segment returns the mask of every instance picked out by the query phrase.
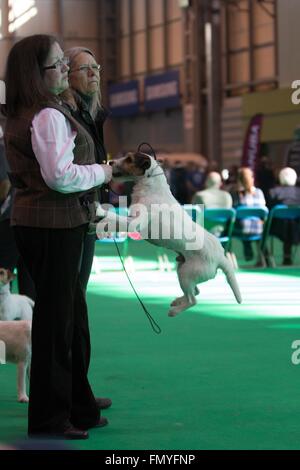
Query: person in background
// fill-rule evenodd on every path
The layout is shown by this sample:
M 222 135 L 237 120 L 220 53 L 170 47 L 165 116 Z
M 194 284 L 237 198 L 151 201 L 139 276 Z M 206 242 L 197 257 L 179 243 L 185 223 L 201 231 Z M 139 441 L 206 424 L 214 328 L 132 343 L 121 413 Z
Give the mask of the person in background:
M 6 87 L 6 103 L 4 110 L 7 119 L 5 133 L 5 146 L 12 184 L 16 188 L 11 217 L 17 245 L 35 285 L 36 295 L 32 324 L 32 353 L 28 418 L 28 432 L 31 437 L 52 437 L 66 439 L 87 439 L 89 427 L 102 427 L 109 422 L 100 415 L 100 410 L 89 383 L 87 374 L 90 357 L 90 340 L 86 299 L 79 278 L 79 264 L 86 232 L 95 219 L 95 193 L 97 188 L 111 180 L 112 170 L 109 166 L 96 163 L 93 139 L 62 104 L 59 96 L 68 86 L 68 61 L 55 37 L 47 35 L 35 35 L 26 37 L 13 45 L 8 56 L 5 79 Z
M 9 269 L 12 273 L 17 266 L 17 274 L 18 290 L 19 294 L 26 295 L 35 301 L 35 291 L 34 284 L 27 270 L 23 260 L 18 251 L 14 236 L 13 230 L 10 224 L 10 219 L 13 197 L 13 189 L 11 186 L 8 176 L 9 169 L 5 155 L 5 150 L 3 140 L 3 133 L 1 125 L 0 127 L 0 267 L 2 268 Z
M 181 204 L 186 204 L 188 201 L 188 193 L 186 181 L 186 170 L 184 166 L 181 161 L 177 160 L 171 170 L 170 177 L 170 188 L 173 195 L 177 201 Z
M 205 208 L 231 208 L 233 203 L 230 193 L 221 189 L 222 183 L 222 178 L 220 174 L 216 172 L 210 172 L 207 176 L 205 184 L 206 189 L 202 191 L 198 191 L 192 198 L 192 204 L 204 204 Z
M 237 185 L 235 190 L 232 194 L 234 207 L 242 206 L 253 207 L 266 207 L 266 202 L 262 190 L 254 186 L 254 177 L 253 172 L 250 168 L 242 167 L 238 170 L 237 177 Z M 243 219 L 237 222 L 234 231 L 240 234 L 261 234 L 263 230 L 263 223 L 258 217 L 252 217 L 251 218 Z M 243 241 L 244 251 L 245 260 L 249 261 L 253 259 L 254 255 L 251 241 Z
M 263 191 L 267 206 L 269 201 L 270 191 L 276 184 L 276 180 L 274 172 L 272 166 L 272 162 L 268 156 L 262 156 L 259 161 L 255 173 L 255 184 Z
M 280 185 L 270 190 L 269 209 L 278 204 L 293 205 L 300 205 L 300 187 L 296 186 L 297 178 L 297 174 L 294 169 L 287 167 L 280 171 L 279 176 L 279 181 Z M 271 226 L 270 233 L 280 239 L 283 243 L 283 258 L 282 265 L 293 265 L 291 253 L 292 251 L 292 246 L 300 243 L 300 220 L 294 220 L 274 219 Z
M 186 179 L 187 193 L 188 203 L 190 203 L 194 194 L 202 189 L 204 180 L 205 178 L 204 171 L 201 170 L 198 164 L 192 161 L 191 161 L 187 163 L 186 170 Z

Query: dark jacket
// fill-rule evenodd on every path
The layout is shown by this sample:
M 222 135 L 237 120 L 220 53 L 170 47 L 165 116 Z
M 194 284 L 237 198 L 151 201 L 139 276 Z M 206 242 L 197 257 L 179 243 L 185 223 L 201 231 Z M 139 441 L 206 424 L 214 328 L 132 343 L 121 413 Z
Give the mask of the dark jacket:
M 284 242 L 292 244 L 298 244 L 300 241 L 300 220 L 296 220 L 274 219 L 272 223 L 271 229 L 271 233 L 277 237 Z M 293 205 L 300 205 L 300 187 L 290 186 L 278 186 L 270 190 L 270 197 L 269 202 L 270 208 L 278 204 Z
M 277 204 L 294 205 L 300 205 L 300 187 L 294 186 L 276 186 L 276 187 L 270 190 L 270 207 L 272 207 Z
M 108 115 L 109 114 L 107 110 L 103 108 L 99 110 L 95 118 L 93 119 L 89 111 L 88 105 L 80 94 L 74 92 L 74 95 L 78 108 L 77 110 L 74 110 L 70 107 L 68 107 L 73 117 L 88 131 L 92 138 L 94 143 L 95 151 L 95 161 L 100 164 L 105 163 L 107 159 L 107 154 L 104 142 L 103 126 Z M 101 203 L 105 203 L 109 202 L 108 192 L 103 186 L 97 190 L 98 195 L 98 199 Z

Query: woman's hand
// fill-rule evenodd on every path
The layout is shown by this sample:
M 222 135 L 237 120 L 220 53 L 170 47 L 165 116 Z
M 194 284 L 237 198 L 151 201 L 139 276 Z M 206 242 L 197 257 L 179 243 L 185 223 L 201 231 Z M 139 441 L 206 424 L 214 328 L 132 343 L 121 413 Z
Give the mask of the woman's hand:
M 100 165 L 103 170 L 105 174 L 105 178 L 104 183 L 105 184 L 111 181 L 112 177 L 112 167 L 110 165 L 102 164 Z

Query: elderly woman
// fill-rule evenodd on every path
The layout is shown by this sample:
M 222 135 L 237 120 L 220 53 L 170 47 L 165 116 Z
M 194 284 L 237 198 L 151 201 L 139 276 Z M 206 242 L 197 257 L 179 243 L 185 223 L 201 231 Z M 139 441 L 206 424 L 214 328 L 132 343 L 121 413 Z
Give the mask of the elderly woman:
M 61 97 L 70 110 L 75 119 L 88 131 L 94 142 L 95 154 L 95 159 L 97 163 L 105 163 L 107 158 L 103 135 L 103 125 L 107 115 L 106 111 L 102 106 L 101 102 L 100 81 L 100 74 L 101 66 L 97 63 L 94 55 L 89 49 L 82 47 L 75 47 L 65 51 L 65 55 L 69 58 L 69 84 L 70 88 L 62 93 Z M 80 268 L 80 278 L 82 287 L 86 290 L 92 266 L 95 247 L 95 235 L 87 233 L 85 239 Z M 102 203 L 107 202 L 107 194 L 102 188 L 98 192 L 98 198 Z
M 106 110 L 101 106 L 100 75 L 101 66 L 96 62 L 94 54 L 88 49 L 83 47 L 75 47 L 65 51 L 65 55 L 69 61 L 69 88 L 63 92 L 60 96 L 69 109 L 72 115 L 87 131 L 90 135 L 94 143 L 95 161 L 100 164 L 106 162 L 107 157 L 104 145 L 103 132 L 103 125 L 107 115 Z M 95 234 L 87 232 L 85 236 L 79 271 L 79 277 L 85 293 L 87 286 L 92 266 L 95 248 L 95 242 L 96 238 Z M 111 406 L 112 402 L 109 398 L 96 398 L 100 409 L 105 409 Z M 100 187 L 97 192 L 97 198 L 99 202 L 107 202 L 107 193 Z
M 64 55 L 55 37 L 44 35 L 37 35 L 24 38 L 13 46 L 8 57 L 6 75 L 6 104 L 5 111 L 7 118 L 5 137 L 6 152 L 11 172 L 11 180 L 16 189 L 11 218 L 18 248 L 34 281 L 36 289 L 36 301 L 33 313 L 32 330 L 32 355 L 28 431 L 31 436 L 47 436 L 68 439 L 88 439 L 88 428 L 107 424 L 106 418 L 100 417 L 100 410 L 92 391 L 87 376 L 90 348 L 88 320 L 86 300 L 79 281 L 78 270 L 83 242 L 89 224 L 94 218 L 94 194 L 97 188 L 111 179 L 111 168 L 95 162 L 94 144 L 88 132 L 77 122 L 60 102 L 59 94 L 68 88 L 68 60 Z
M 270 190 L 270 208 L 278 204 L 293 205 L 300 205 L 300 187 L 296 186 L 297 178 L 297 174 L 294 169 L 287 167 L 281 170 L 279 174 L 279 181 L 280 185 Z M 292 246 L 300 243 L 300 220 L 278 220 L 274 219 L 271 228 L 271 234 L 279 238 L 283 243 L 283 258 L 282 265 L 292 265 Z

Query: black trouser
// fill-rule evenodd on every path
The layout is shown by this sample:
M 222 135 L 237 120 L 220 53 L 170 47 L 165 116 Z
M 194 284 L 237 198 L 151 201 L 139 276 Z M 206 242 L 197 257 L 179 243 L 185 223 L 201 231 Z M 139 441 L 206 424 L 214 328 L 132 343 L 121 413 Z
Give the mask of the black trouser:
M 86 291 L 91 271 L 95 249 L 95 245 L 96 237 L 95 235 L 86 235 L 84 240 L 82 254 L 80 264 L 79 273 L 80 281 L 84 291 Z
M 90 354 L 90 342 L 86 300 L 80 284 L 78 273 L 81 251 L 86 229 L 86 224 L 72 229 L 45 229 L 19 226 L 15 227 L 16 242 L 36 286 L 36 301 L 33 314 L 32 333 L 32 358 L 30 384 L 29 420 L 28 427 L 29 433 L 56 432 L 66 427 L 70 422 L 77 426 L 92 426 L 99 420 L 99 411 L 87 377 Z
M 19 253 L 15 240 L 13 229 L 10 225 L 10 219 L 6 219 L 0 222 L 0 267 L 8 269 L 13 272 L 14 268 L 17 267 L 18 275 L 17 279 L 18 283 L 18 290 L 19 294 L 26 295 L 35 301 L 35 291 L 34 284 L 30 276 L 23 260 Z

